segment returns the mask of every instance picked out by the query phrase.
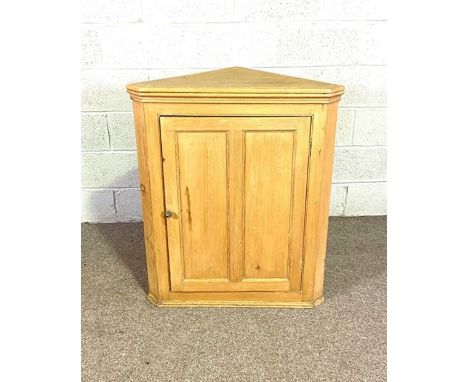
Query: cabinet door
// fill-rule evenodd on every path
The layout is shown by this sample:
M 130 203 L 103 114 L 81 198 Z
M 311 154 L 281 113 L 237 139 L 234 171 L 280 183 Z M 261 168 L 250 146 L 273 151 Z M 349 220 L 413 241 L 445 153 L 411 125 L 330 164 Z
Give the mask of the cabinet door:
M 301 288 L 305 207 L 311 126 L 311 117 L 160 117 L 166 211 L 172 211 L 172 216 L 167 219 L 167 227 L 171 290 L 176 291 L 297 291 Z

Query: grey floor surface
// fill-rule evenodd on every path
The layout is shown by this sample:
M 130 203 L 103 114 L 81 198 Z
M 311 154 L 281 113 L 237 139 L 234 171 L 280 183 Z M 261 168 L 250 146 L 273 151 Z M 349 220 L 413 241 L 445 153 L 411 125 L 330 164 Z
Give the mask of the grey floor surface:
M 82 381 L 266 381 L 386 381 L 386 217 L 361 217 L 356 218 L 331 218 L 330 224 L 326 273 L 325 302 L 314 310 L 249 308 L 158 308 L 149 304 L 145 297 L 146 275 L 142 223 L 110 224 L 82 224 Z

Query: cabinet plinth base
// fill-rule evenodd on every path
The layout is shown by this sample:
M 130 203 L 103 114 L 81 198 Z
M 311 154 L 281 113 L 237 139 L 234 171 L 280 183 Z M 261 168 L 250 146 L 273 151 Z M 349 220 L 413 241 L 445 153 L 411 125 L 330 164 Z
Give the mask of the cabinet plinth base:
M 157 307 L 204 307 L 243 308 L 289 308 L 312 309 L 321 304 L 324 300 L 323 296 L 316 300 L 314 303 L 310 302 L 277 302 L 255 301 L 231 301 L 227 302 L 217 301 L 190 301 L 174 300 L 162 301 L 155 298 L 150 294 L 147 294 L 147 300 Z

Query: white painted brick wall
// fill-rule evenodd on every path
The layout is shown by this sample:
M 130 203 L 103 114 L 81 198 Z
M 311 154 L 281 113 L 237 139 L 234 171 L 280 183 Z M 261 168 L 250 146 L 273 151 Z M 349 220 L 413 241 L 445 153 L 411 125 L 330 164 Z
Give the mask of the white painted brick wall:
M 81 193 L 82 215 L 82 221 L 89 222 L 112 222 L 116 221 L 115 205 L 114 200 L 114 192 L 111 190 L 101 190 L 83 189 Z
M 351 216 L 366 215 L 386 215 L 386 183 L 356 183 L 348 185 L 347 197 L 345 211 L 345 215 Z
M 121 188 L 130 187 L 138 187 L 139 183 L 138 180 L 137 159 L 136 152 L 133 151 L 129 152 L 82 152 L 82 186 L 86 188 L 110 188 L 117 187 Z
M 136 150 L 136 144 L 135 135 L 133 113 L 112 113 L 107 115 L 108 128 L 109 130 L 110 146 L 112 150 Z
M 386 177 L 386 147 L 337 147 L 335 150 L 333 180 L 334 183 L 355 182 L 384 181 Z
M 136 189 L 123 189 L 115 191 L 115 202 L 117 218 L 120 221 L 141 221 L 140 192 L 140 188 Z
M 142 12 L 141 11 L 141 0 L 82 0 L 82 12 L 81 17 L 83 23 L 103 23 L 101 24 L 114 23 L 137 22 L 141 21 Z
M 232 66 L 242 66 L 343 84 L 347 90 L 341 101 L 338 115 L 334 171 L 330 210 L 332 215 L 349 216 L 386 214 L 386 64 L 385 49 L 386 17 L 384 0 L 180 0 L 83 0 L 82 8 L 82 221 L 97 222 L 140 221 L 141 213 L 135 141 L 131 103 L 125 88 L 126 83 L 167 77 Z
M 238 20 L 235 14 L 235 0 L 183 0 L 173 1 L 167 0 L 163 1 L 147 0 L 142 0 L 143 23 L 160 23 L 164 24 L 169 23 L 209 23 L 230 22 Z
M 110 149 L 108 129 L 107 126 L 106 114 L 102 113 L 96 114 L 86 114 L 82 113 L 81 118 L 81 148 L 82 152 L 89 151 L 106 151 Z
M 344 216 L 346 206 L 347 186 L 337 184 L 333 184 L 332 186 L 330 206 L 330 214 L 334 216 Z
M 354 129 L 353 144 L 365 146 L 374 145 L 386 145 L 386 109 L 361 109 L 356 112 L 356 115 Z
M 352 145 L 355 114 L 355 110 L 349 109 L 340 109 L 337 120 L 336 134 L 335 139 L 335 146 L 348 146 Z

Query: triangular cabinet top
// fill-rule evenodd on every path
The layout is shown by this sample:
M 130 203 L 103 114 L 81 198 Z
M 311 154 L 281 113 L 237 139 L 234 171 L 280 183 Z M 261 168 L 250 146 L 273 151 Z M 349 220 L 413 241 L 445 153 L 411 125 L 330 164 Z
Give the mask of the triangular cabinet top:
M 127 85 L 128 92 L 137 98 L 144 97 L 167 96 L 171 97 L 188 96 L 204 96 L 239 97 L 259 96 L 266 97 L 282 97 L 319 98 L 323 99 L 339 97 L 344 91 L 344 87 L 340 85 L 261 71 L 239 67 L 233 67 L 187 75 L 135 83 Z

